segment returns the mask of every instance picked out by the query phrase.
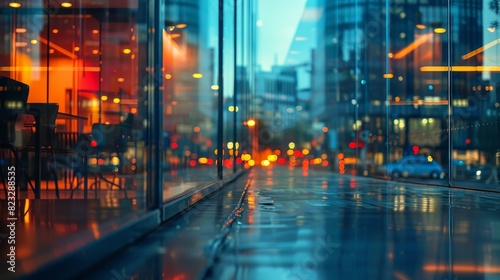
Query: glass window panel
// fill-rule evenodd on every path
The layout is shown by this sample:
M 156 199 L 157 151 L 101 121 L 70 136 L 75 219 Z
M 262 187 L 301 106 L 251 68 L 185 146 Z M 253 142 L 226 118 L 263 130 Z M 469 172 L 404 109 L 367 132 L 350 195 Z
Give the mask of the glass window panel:
M 39 252 L 65 252 L 47 247 L 63 245 L 62 239 L 78 233 L 81 246 L 98 238 L 101 234 L 116 229 L 116 225 L 134 219 L 146 210 L 146 174 L 153 175 L 155 170 L 148 170 L 146 151 L 154 139 L 146 139 L 149 107 L 144 103 L 146 79 L 147 60 L 139 58 L 151 47 L 144 34 L 148 24 L 145 20 L 149 12 L 146 0 L 130 1 L 71 1 L 72 7 L 63 7 L 56 1 L 21 1 L 21 8 L 8 7 L 9 1 L 0 3 L 0 35 L 2 39 L 0 50 L 0 75 L 28 84 L 27 110 L 17 116 L 15 144 L 30 182 L 37 182 L 40 177 L 40 187 L 32 191 L 21 172 L 19 198 L 26 205 L 25 226 L 18 228 L 18 235 L 28 239 L 18 243 L 26 245 L 17 249 L 35 255 Z M 0 157 L 14 163 L 12 154 L 2 148 Z M 36 153 L 34 147 L 38 144 L 41 150 L 41 165 L 34 161 Z M 58 105 L 55 110 L 35 109 L 54 103 Z M 48 223 L 38 223 L 40 217 Z M 32 202 L 32 198 L 41 198 L 36 202 Z M 109 229 L 109 223 L 113 223 L 113 229 Z M 41 207 L 30 207 L 34 203 Z
M 453 1 L 451 9 L 455 15 L 453 29 L 454 48 L 452 54 L 451 89 L 452 107 L 451 124 L 452 149 L 451 182 L 455 185 L 477 188 L 491 189 L 493 185 L 499 181 L 497 169 L 500 149 L 499 103 L 498 94 L 499 76 L 497 67 L 499 63 L 497 42 L 498 38 L 498 15 L 491 7 L 489 1 Z
M 236 85 L 235 80 L 236 76 L 235 67 L 235 58 L 236 52 L 235 39 L 235 34 L 234 34 L 236 26 L 234 19 L 235 13 L 236 12 L 233 0 L 226 0 L 224 7 L 224 33 L 223 60 L 224 64 L 223 73 L 224 80 L 223 101 L 223 146 L 224 150 L 223 155 L 223 175 L 225 176 L 233 174 L 236 169 L 236 158 L 239 152 L 240 144 L 236 137 L 236 119 L 239 112 L 239 106 L 237 106 L 236 95 Z
M 163 84 L 163 138 L 164 144 L 163 167 L 164 172 L 163 193 L 163 199 L 167 200 L 203 183 L 209 182 L 217 179 L 218 97 L 219 92 L 218 87 L 218 1 L 191 0 L 181 2 L 165 1 L 166 18 L 163 33 Z

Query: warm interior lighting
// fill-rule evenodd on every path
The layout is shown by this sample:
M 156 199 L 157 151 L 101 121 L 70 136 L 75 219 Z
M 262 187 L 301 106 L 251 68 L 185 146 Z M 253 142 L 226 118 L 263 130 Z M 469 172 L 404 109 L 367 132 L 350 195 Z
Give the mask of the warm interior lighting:
M 103 101 L 107 101 L 108 100 L 108 96 L 104 95 L 102 96 L 101 97 L 102 102 Z
M 9 71 L 36 72 L 34 71 L 41 72 L 46 72 L 50 70 L 50 71 L 55 72 L 72 72 L 76 71 L 81 72 L 101 72 L 100 67 L 84 67 L 62 66 L 52 66 L 48 67 L 44 66 L 0 66 L 0 71 Z M 23 43 L 27 44 L 26 42 Z
M 482 72 L 486 71 L 493 72 L 500 72 L 500 66 L 452 66 L 451 69 L 452 72 Z M 422 72 L 445 72 L 449 70 L 449 66 L 424 66 L 420 68 L 421 73 Z
M 202 78 L 204 76 L 200 73 L 195 73 L 191 76 L 193 76 L 193 78 L 198 79 Z
M 68 8 L 72 7 L 72 3 L 68 2 L 62 2 L 61 5 L 61 7 Z
M 26 42 L 16 42 L 15 45 L 17 47 L 24 47 L 28 45 L 28 43 Z
M 395 59 L 399 59 L 403 58 L 417 48 L 427 42 L 433 37 L 433 33 L 428 33 L 422 35 L 407 46 L 395 54 L 393 58 Z
M 419 29 L 424 29 L 427 27 L 423 24 L 416 24 L 416 28 Z
M 54 29 L 51 31 L 55 34 L 56 34 L 60 31 L 58 29 Z
M 187 27 L 187 24 L 183 23 L 179 23 L 181 24 L 177 24 L 175 27 L 179 29 L 182 29 Z
M 491 27 L 487 28 L 488 31 L 492 33 L 496 30 L 495 27 Z
M 99 34 L 99 30 L 95 29 L 93 31 L 92 29 L 92 34 Z
M 182 34 L 174 33 L 170 35 L 172 39 L 178 38 L 182 36 L 180 35 Z
M 120 98 L 115 98 L 114 97 L 113 102 L 117 104 L 120 103 L 121 99 L 120 101 Z
M 15 31 L 17 33 L 26 33 L 27 31 L 27 29 L 25 28 L 16 28 Z
M 118 80 L 116 81 L 120 82 L 120 83 L 125 81 L 125 79 L 121 77 L 116 79 Z
M 383 77 L 386 78 L 390 79 L 394 77 L 394 75 L 390 73 L 386 74 L 384 74 Z
M 80 50 L 80 47 L 74 47 L 74 51 L 77 52 Z
M 35 39 L 33 39 L 29 42 L 34 45 L 38 43 L 39 42 Z
M 167 80 L 171 79 L 172 77 L 172 75 L 170 74 L 166 74 L 165 77 Z
M 219 86 L 217 85 L 212 85 L 211 88 L 213 90 L 219 90 Z
M 125 48 L 124 50 L 123 48 L 123 53 L 126 54 L 130 54 L 131 53 L 131 49 L 127 48 Z
M 22 5 L 18 2 L 12 1 L 14 2 L 10 2 L 9 5 L 10 7 L 15 8 L 20 8 L 21 6 Z
M 97 55 L 99 52 L 99 50 L 96 49 L 91 52 L 95 55 Z
M 434 31 L 436 33 L 441 34 L 446 32 L 446 29 L 441 27 L 437 27 L 439 28 L 435 28 Z
M 462 59 L 465 60 L 470 58 L 478 54 L 483 52 L 488 49 L 494 46 L 499 43 L 500 43 L 500 39 L 497 39 L 493 41 L 483 46 L 482 46 L 477 49 L 470 52 L 462 56 Z

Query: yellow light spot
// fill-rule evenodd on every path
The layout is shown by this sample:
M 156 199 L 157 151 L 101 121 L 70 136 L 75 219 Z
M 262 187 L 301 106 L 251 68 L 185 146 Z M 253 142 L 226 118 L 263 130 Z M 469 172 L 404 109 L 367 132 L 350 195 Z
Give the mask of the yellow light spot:
M 114 97 L 113 102 L 117 104 L 120 103 L 121 99 L 120 101 L 120 98 L 115 98 Z
M 394 77 L 394 75 L 390 73 L 386 74 L 384 74 L 383 77 L 385 78 L 389 78 L 390 79 Z
M 20 8 L 21 6 L 21 4 L 17 2 L 10 2 L 9 5 L 10 7 L 15 8 Z
M 219 90 L 219 86 L 217 85 L 212 85 L 211 88 L 213 90 Z
M 172 77 L 172 75 L 170 74 L 166 74 L 165 77 L 167 80 L 171 79 Z
M 256 125 L 256 121 L 252 119 L 251 119 L 247 121 L 247 125 L 250 127 L 252 127 Z
M 61 7 L 68 8 L 72 7 L 72 3 L 68 2 L 62 2 L 61 5 Z
M 295 147 L 295 143 L 294 142 L 290 142 L 288 146 L 290 149 L 294 149 Z
M 111 161 L 112 165 L 119 165 L 120 161 L 121 160 L 117 157 L 112 157 Z
M 130 54 L 131 53 L 131 49 L 127 48 L 125 48 L 124 50 L 123 48 L 123 53 L 126 54 Z
M 439 28 L 435 28 L 434 31 L 436 33 L 441 34 L 446 32 L 446 29 L 441 27 Z
M 195 73 L 191 76 L 194 76 L 192 77 L 196 79 L 200 79 L 204 76 L 200 73 Z
M 108 96 L 104 95 L 102 96 L 101 97 L 102 102 L 103 101 L 107 101 L 108 100 Z
M 267 156 L 267 160 L 270 162 L 274 162 L 278 160 L 278 156 L 273 154 L 274 155 L 269 155 Z
M 35 39 L 34 39 L 30 41 L 32 45 L 33 44 L 34 45 L 38 43 L 39 42 Z

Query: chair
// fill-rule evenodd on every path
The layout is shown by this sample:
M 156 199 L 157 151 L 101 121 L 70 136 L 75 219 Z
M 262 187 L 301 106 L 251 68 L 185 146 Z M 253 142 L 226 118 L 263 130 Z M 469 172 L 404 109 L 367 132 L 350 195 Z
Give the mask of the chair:
M 36 193 L 35 189 L 28 177 L 26 172 L 21 163 L 17 149 L 14 145 L 16 138 L 15 128 L 18 116 L 20 114 L 26 113 L 26 109 L 29 90 L 29 86 L 20 82 L 6 77 L 0 76 L 0 149 L 8 149 L 14 156 L 16 163 L 19 167 L 20 172 L 25 176 L 27 182 L 35 193 Z M 7 190 L 3 174 L 3 170 L 0 170 L 0 175 L 4 185 L 6 196 L 7 194 Z M 1 164 L 5 165 L 6 164 L 3 160 Z
M 128 144 L 131 140 L 133 115 L 129 115 L 124 121 L 118 124 L 105 124 L 97 123 L 93 124 L 91 133 L 81 141 L 88 141 L 88 145 L 90 149 L 83 160 L 85 163 L 74 173 L 84 176 L 93 175 L 96 179 L 93 184 L 95 188 L 96 192 L 101 181 L 105 181 L 108 185 L 116 187 L 124 192 L 125 197 L 127 197 L 127 192 L 121 185 L 114 182 L 115 178 L 122 172 L 124 154 L 128 148 Z M 109 180 L 103 175 L 113 175 L 113 179 Z M 78 188 L 79 184 L 72 191 Z
M 47 156 L 51 157 L 52 164 L 47 163 L 48 172 L 53 179 L 55 184 L 56 197 L 59 198 L 58 178 L 56 170 L 55 143 L 56 138 L 55 134 L 56 120 L 59 107 L 58 103 L 28 103 L 27 106 L 28 111 L 33 111 L 39 113 L 39 135 L 41 151 L 47 153 Z M 28 122 L 25 122 L 25 126 L 32 128 L 32 134 L 31 141 L 19 151 L 23 152 L 31 152 L 35 150 L 36 143 L 34 127 L 34 122 Z

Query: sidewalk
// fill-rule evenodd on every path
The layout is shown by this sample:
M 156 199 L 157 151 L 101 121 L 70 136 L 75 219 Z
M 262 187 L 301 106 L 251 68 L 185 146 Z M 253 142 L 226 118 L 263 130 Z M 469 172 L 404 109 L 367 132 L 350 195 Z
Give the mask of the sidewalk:
M 500 222 L 498 194 L 415 185 L 360 177 L 352 177 L 317 171 L 304 172 L 300 169 L 275 168 L 265 169 L 255 168 L 232 184 L 203 201 L 191 210 L 173 219 L 151 236 L 123 252 L 84 278 L 86 279 L 461 279 L 500 278 Z

